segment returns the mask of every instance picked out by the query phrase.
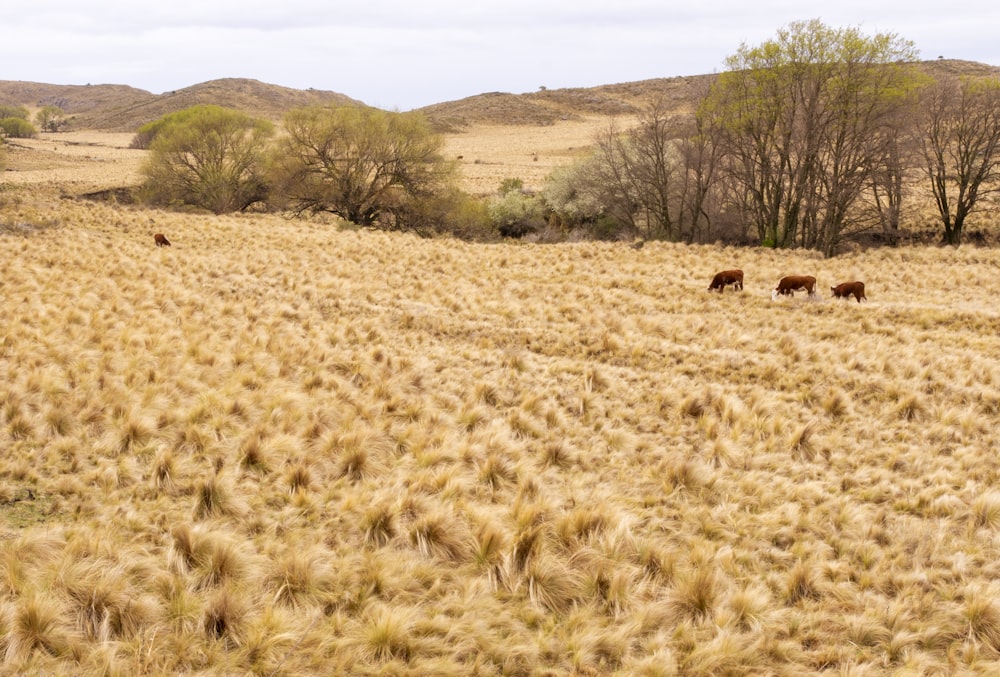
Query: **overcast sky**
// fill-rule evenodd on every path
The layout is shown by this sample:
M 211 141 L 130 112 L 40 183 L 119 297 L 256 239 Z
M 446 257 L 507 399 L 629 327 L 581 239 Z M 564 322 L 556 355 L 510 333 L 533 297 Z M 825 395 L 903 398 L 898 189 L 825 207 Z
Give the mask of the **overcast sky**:
M 698 0 L 436 0 L 170 0 L 142 3 L 135 0 L 14 0 L 0 12 L 0 80 L 19 80 L 57 84 L 126 84 L 158 94 L 223 77 L 246 77 L 282 86 L 336 91 L 380 108 L 405 110 L 493 91 L 520 93 L 546 88 L 585 87 L 655 78 L 718 72 L 741 44 L 759 45 L 792 21 L 817 19 L 834 28 L 855 27 L 870 35 L 887 31 L 915 43 L 922 59 L 953 58 L 1000 65 L 1000 1 L 970 0 L 961 3 L 920 0 L 842 0 L 838 2 Z

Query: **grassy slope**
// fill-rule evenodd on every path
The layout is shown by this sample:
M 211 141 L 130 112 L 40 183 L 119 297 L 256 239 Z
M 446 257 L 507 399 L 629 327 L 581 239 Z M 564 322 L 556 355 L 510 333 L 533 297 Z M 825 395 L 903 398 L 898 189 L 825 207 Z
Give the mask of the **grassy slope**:
M 479 245 L 255 217 L 183 216 L 64 201 L 39 205 L 7 198 L 0 299 L 0 657 L 6 670 L 60 674 L 226 673 L 281 674 L 865 674 L 991 671 L 1000 667 L 998 432 L 1000 349 L 998 251 L 962 248 L 877 250 L 827 261 L 796 253 L 648 244 Z M 814 273 L 823 289 L 852 277 L 867 281 L 870 303 L 769 299 L 778 276 Z M 713 272 L 736 265 L 746 270 L 746 291 L 716 296 L 704 291 Z M 175 246 L 155 250 L 151 233 L 166 232 Z M 10 225 L 54 223 L 36 232 Z

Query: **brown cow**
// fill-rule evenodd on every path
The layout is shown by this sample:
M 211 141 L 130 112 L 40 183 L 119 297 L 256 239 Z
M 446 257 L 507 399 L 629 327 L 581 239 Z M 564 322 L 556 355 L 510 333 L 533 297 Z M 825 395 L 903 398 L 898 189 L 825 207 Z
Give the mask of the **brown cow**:
M 743 289 L 743 281 L 744 275 L 742 270 L 736 269 L 717 272 L 707 290 L 711 291 L 717 289 L 722 294 L 726 286 L 732 284 L 734 287 L 734 291 L 739 291 Z
M 776 299 L 780 295 L 785 295 L 794 296 L 794 290 L 806 290 L 810 296 L 815 296 L 815 292 L 816 278 L 812 276 L 797 276 L 787 276 L 780 279 L 778 285 L 772 292 L 772 299 Z
M 154 240 L 157 247 L 167 246 L 171 246 L 171 244 L 167 238 L 161 233 L 156 233 L 154 236 Z
M 865 293 L 865 286 L 864 282 L 858 281 L 852 281 L 839 284 L 831 287 L 833 293 L 833 297 L 847 299 L 853 295 L 859 304 L 863 298 L 866 302 L 867 300 Z

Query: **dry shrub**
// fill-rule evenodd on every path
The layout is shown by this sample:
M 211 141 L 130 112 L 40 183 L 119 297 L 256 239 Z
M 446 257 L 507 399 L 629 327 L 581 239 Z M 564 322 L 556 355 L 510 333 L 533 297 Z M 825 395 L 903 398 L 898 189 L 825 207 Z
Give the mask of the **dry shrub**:
M 968 630 L 970 635 L 995 651 L 1000 651 L 1000 601 L 989 591 L 977 589 L 970 589 L 965 592 L 964 609 L 965 618 L 968 624 Z
M 490 522 L 486 522 L 479 527 L 472 546 L 472 561 L 488 580 L 492 590 L 496 591 L 503 583 L 503 569 L 504 553 L 508 546 L 508 537 L 501 528 Z
M 158 610 L 154 602 L 141 594 L 130 584 L 126 568 L 106 561 L 94 560 L 74 564 L 63 573 L 61 582 L 76 612 L 77 625 L 88 639 L 101 643 L 121 639 L 128 640 L 156 619 Z
M 360 525 L 363 531 L 365 543 L 375 547 L 385 546 L 396 535 L 398 516 L 395 508 L 387 503 L 371 505 L 366 509 L 361 518 Z
M 415 615 L 411 609 L 374 604 L 366 609 L 360 620 L 360 626 L 356 633 L 354 640 L 364 658 L 372 663 L 386 663 L 393 660 L 407 661 L 416 653 L 418 642 L 412 631 Z
M 77 640 L 63 619 L 63 615 L 53 599 L 39 594 L 30 594 L 22 597 L 14 604 L 8 607 L 4 624 L 6 625 L 4 659 L 5 664 L 12 664 L 25 660 L 35 651 L 54 657 L 69 658 Z
M 244 592 L 240 590 L 227 585 L 212 592 L 206 603 L 201 623 L 204 634 L 211 640 L 223 640 L 230 646 L 238 646 L 243 643 L 247 629 L 250 608 Z
M 820 594 L 819 584 L 821 576 L 814 564 L 805 560 L 799 560 L 787 574 L 784 587 L 785 597 L 788 603 L 793 604 L 803 600 L 817 599 Z
M 195 488 L 195 494 L 194 515 L 196 519 L 205 519 L 224 516 L 241 517 L 247 512 L 248 508 L 236 492 L 232 482 L 225 478 L 218 475 L 214 475 L 197 484 Z
M 714 616 L 721 592 L 718 574 L 709 566 L 697 566 L 692 569 L 677 575 L 674 580 L 674 585 L 669 597 L 671 605 L 680 616 L 695 622 L 699 622 Z
M 577 507 L 559 517 L 555 523 L 555 532 L 565 546 L 570 547 L 601 535 L 604 531 L 614 526 L 615 521 L 598 502 L 593 505 Z
M 742 675 L 754 675 L 759 673 L 761 669 L 759 652 L 752 636 L 722 632 L 709 641 L 698 645 L 679 660 L 681 674 L 692 675 L 725 675 L 729 677 L 738 677 Z
M 470 541 L 463 523 L 452 515 L 441 513 L 433 513 L 419 517 L 410 527 L 410 540 L 424 557 L 434 557 L 449 561 L 457 562 L 467 558 L 470 546 Z
M 577 575 L 555 558 L 542 556 L 532 559 L 527 565 L 524 572 L 524 581 L 528 598 L 538 606 L 555 613 L 564 613 L 581 598 L 582 584 Z
M 973 526 L 977 528 L 984 528 L 992 530 L 1000 526 L 1000 493 L 996 492 L 988 492 L 977 497 L 971 507 L 971 521 Z
M 305 605 L 314 605 L 320 602 L 332 585 L 333 574 L 327 563 L 330 558 L 330 553 L 290 550 L 271 562 L 268 571 L 265 575 L 265 582 L 274 592 L 274 601 L 295 608 Z

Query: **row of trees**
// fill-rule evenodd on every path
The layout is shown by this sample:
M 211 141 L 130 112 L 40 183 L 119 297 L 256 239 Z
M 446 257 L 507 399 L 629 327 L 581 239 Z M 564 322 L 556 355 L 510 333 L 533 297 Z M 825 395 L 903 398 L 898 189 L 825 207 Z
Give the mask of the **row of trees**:
M 297 213 L 330 212 L 356 224 L 399 229 L 457 229 L 461 222 L 487 219 L 499 233 L 516 237 L 536 228 L 583 229 L 598 237 L 640 236 L 690 242 L 728 240 L 774 247 L 809 247 L 831 254 L 846 237 L 877 230 L 890 242 L 898 237 L 908 190 L 920 185 L 932 196 L 946 243 L 960 244 L 967 219 L 1000 184 L 1000 82 L 996 79 L 929 79 L 917 66 L 914 45 L 890 33 L 867 37 L 855 29 L 834 29 L 814 21 L 793 23 L 761 46 L 743 46 L 727 60 L 727 69 L 703 92 L 697 110 L 677 116 L 662 103 L 652 103 L 626 131 L 612 123 L 596 140 L 591 157 L 554 173 L 540 195 L 525 194 L 516 178 L 506 182 L 488 204 L 477 210 L 455 187 L 453 164 L 442 157 L 442 142 L 422 116 L 359 108 L 308 108 L 288 113 L 280 133 L 269 123 L 226 109 L 204 105 L 169 115 L 139 130 L 137 142 L 153 151 L 146 167 L 146 195 L 155 202 L 193 204 L 219 213 L 261 205 Z
M 809 247 L 833 254 L 841 240 L 863 232 L 878 232 L 889 242 L 898 240 L 907 191 L 932 195 L 945 243 L 960 244 L 968 216 L 984 204 L 983 198 L 1000 187 L 1000 79 L 930 78 L 917 66 L 913 44 L 886 33 L 867 38 L 855 29 L 833 29 L 813 21 L 794 23 L 760 47 L 743 46 L 727 62 L 728 68 L 705 93 L 693 115 L 675 116 L 656 103 L 646 110 L 635 127 L 623 133 L 612 126 L 598 139 L 594 156 L 553 179 L 546 199 L 551 208 L 580 222 L 609 216 L 623 228 L 644 236 L 691 242 L 725 239 L 777 247 Z

